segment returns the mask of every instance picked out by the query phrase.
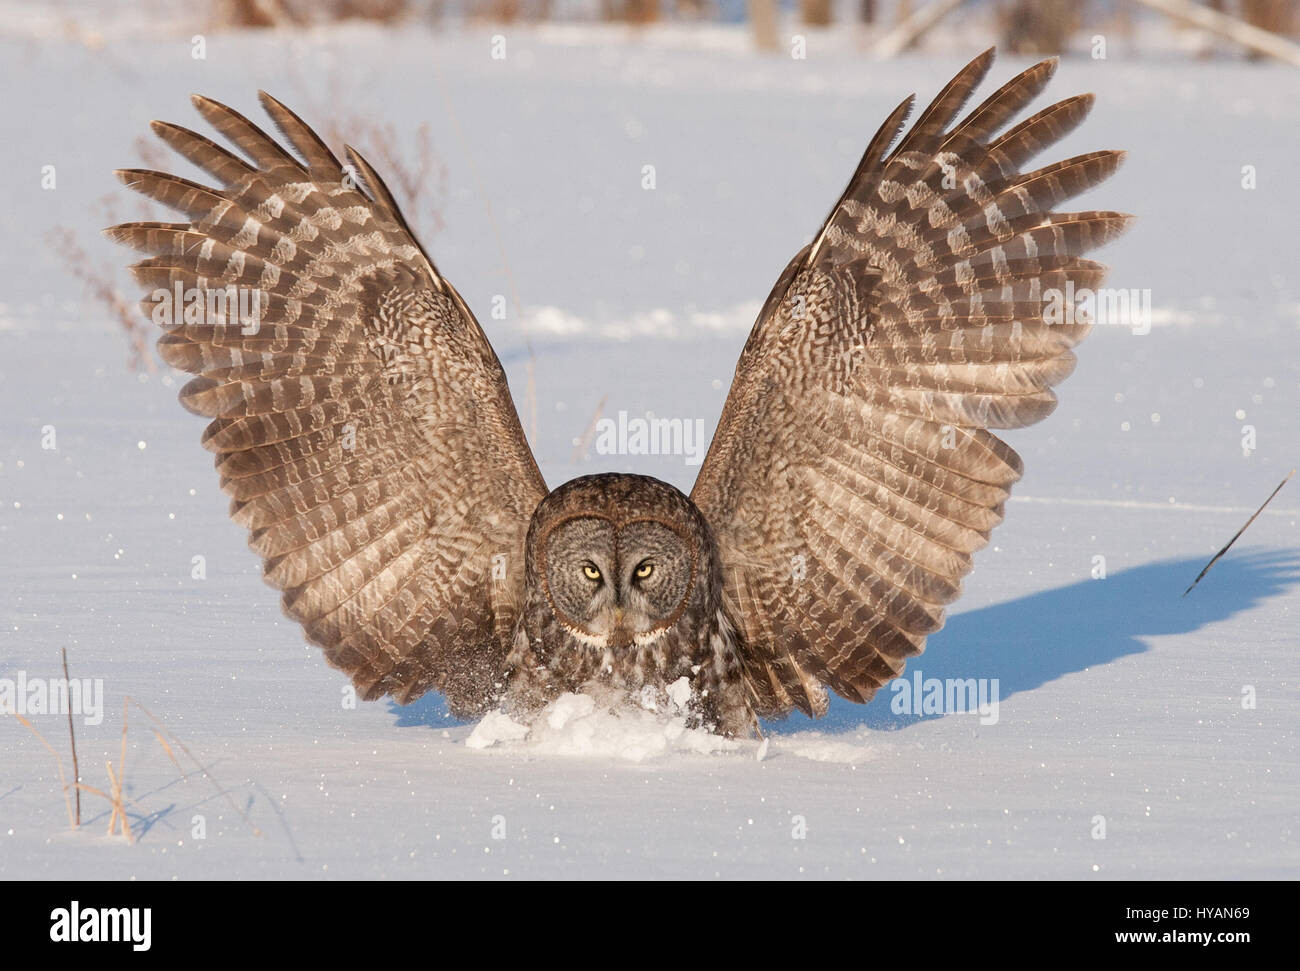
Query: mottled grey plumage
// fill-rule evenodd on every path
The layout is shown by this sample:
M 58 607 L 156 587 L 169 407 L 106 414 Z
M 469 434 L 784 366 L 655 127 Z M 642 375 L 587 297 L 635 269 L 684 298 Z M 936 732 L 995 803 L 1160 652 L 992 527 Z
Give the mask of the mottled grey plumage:
M 158 347 L 166 362 L 198 375 L 180 394 L 185 407 L 215 419 L 205 433 L 236 521 L 245 524 L 288 613 L 370 699 L 389 693 L 403 703 L 436 688 L 457 713 L 476 714 L 499 702 L 532 710 L 560 692 L 598 684 L 652 699 L 685 682 L 695 718 L 732 735 L 754 729 L 757 715 L 825 711 L 827 689 L 863 702 L 922 650 L 996 523 L 1021 466 L 1018 455 L 987 429 L 1025 426 L 1049 414 L 1087 324 L 1044 321 L 1045 290 L 1097 286 L 1104 268 L 1080 255 L 1120 233 L 1128 218 L 1114 212 L 1054 213 L 1054 207 L 1110 175 L 1121 154 L 1098 151 L 1026 173 L 1020 167 L 1083 120 L 1092 97 L 1070 98 L 997 135 L 1047 84 L 1054 61 L 1025 70 L 954 126 L 953 121 L 993 60 L 990 50 L 959 72 L 895 147 L 911 98 L 887 119 L 821 230 L 778 279 L 745 345 L 718 430 L 691 496 L 644 476 L 608 475 L 578 478 L 549 494 L 526 443 L 499 363 L 469 308 L 423 252 L 378 175 L 349 148 L 354 179 L 309 127 L 266 94 L 261 101 L 300 160 L 231 109 L 197 97 L 197 108 L 248 160 L 180 127 L 154 123 L 160 137 L 219 183 L 214 189 L 158 172 L 122 171 L 125 183 L 187 216 L 189 222 L 117 225 L 108 234 L 152 255 L 133 268 L 145 287 L 254 288 L 265 293 L 258 330 L 219 312 L 199 321 L 168 321 Z
M 525 545 L 525 602 L 508 661 L 509 701 L 534 709 L 559 693 L 594 683 L 606 683 L 629 695 L 664 705 L 664 689 L 685 677 L 692 690 L 689 710 L 701 722 L 735 735 L 754 728 L 734 629 L 723 610 L 719 552 L 707 522 L 694 504 L 672 486 L 645 476 L 604 474 L 577 478 L 550 493 L 534 514 Z M 637 579 L 637 570 L 650 568 L 645 579 Z

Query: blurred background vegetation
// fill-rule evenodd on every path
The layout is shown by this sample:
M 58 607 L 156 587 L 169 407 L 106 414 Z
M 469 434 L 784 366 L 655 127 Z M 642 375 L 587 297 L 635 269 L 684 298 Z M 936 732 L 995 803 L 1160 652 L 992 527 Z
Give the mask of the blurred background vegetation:
M 1020 54 L 1056 54 L 1069 52 L 1073 43 L 1086 51 L 1088 38 L 1079 39 L 1080 32 L 1103 29 L 1122 38 L 1131 37 L 1137 19 L 1166 19 L 1252 57 L 1274 56 L 1287 61 L 1298 49 L 1293 41 L 1300 32 L 1300 0 L 323 0 L 215 0 L 215 26 L 246 28 L 294 28 L 352 19 L 386 24 L 476 22 L 507 24 L 556 22 L 625 24 L 635 28 L 664 23 L 707 23 L 748 24 L 757 47 L 776 51 L 787 46 L 789 28 L 833 29 L 851 27 L 882 53 L 893 53 L 922 44 L 931 30 L 960 22 L 966 35 Z

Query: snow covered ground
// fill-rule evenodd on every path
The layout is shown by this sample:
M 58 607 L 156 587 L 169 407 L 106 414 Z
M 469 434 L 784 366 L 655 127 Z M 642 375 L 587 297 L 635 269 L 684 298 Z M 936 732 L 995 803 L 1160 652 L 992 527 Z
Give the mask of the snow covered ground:
M 535 363 L 539 461 L 550 484 L 593 470 L 627 468 L 689 487 L 696 470 L 680 456 L 574 456 L 595 409 L 716 422 L 745 332 L 776 275 L 824 215 L 883 116 L 910 91 L 927 100 L 976 49 L 874 62 L 846 44 L 812 36 L 807 61 L 754 55 L 737 35 L 706 50 L 671 31 L 645 37 L 557 28 L 509 31 L 507 59 L 490 58 L 490 31 L 383 33 L 356 25 L 295 38 L 212 33 L 199 61 L 186 37 L 0 39 L 6 142 L 0 212 L 0 430 L 0 679 L 57 677 L 64 646 L 76 677 L 104 679 L 103 719 L 77 728 L 83 777 L 106 787 L 105 759 L 119 760 L 124 696 L 142 701 L 201 761 L 232 802 L 196 772 L 182 778 L 144 716 L 131 708 L 125 775 L 137 843 L 107 837 L 107 805 L 86 794 L 87 826 L 69 832 L 54 759 L 14 718 L 0 718 L 0 877 L 122 878 L 395 877 L 1296 877 L 1300 870 L 1300 483 L 1292 483 L 1187 599 L 1180 593 L 1300 455 L 1300 301 L 1295 223 L 1300 214 L 1300 73 L 1281 66 L 1167 56 L 1064 61 L 1048 96 L 1096 91 L 1093 117 L 1052 153 L 1128 148 L 1120 174 L 1080 203 L 1137 213 L 1135 228 L 1099 255 L 1113 267 L 1110 285 L 1151 290 L 1152 330 L 1098 326 L 1049 421 L 1011 436 L 1028 470 L 949 620 L 907 676 L 998 679 L 997 717 L 895 713 L 888 690 L 866 707 L 837 702 L 820 724 L 798 716 L 770 726 L 769 744 L 722 742 L 648 715 L 614 718 L 568 698 L 533 739 L 512 742 L 507 724 L 458 724 L 432 696 L 411 707 L 343 704 L 345 682 L 281 615 L 198 443 L 203 423 L 176 405 L 174 376 L 131 374 L 122 332 L 46 243 L 49 231 L 66 226 L 105 267 L 130 258 L 93 235 L 110 222 L 139 216 L 110 170 L 139 163 L 133 144 L 154 117 L 200 126 L 186 98 L 196 90 L 254 114 L 260 86 L 319 123 L 325 113 L 367 114 L 408 133 L 427 120 L 448 177 L 432 254 L 482 318 L 523 401 L 530 344 Z M 518 292 L 524 314 L 490 320 L 492 297 Z M 46 714 L 33 723 L 66 753 L 65 721 Z M 988 90 L 1026 63 L 1002 58 Z M 641 189 L 643 165 L 655 165 L 657 188 Z M 57 188 L 40 188 L 44 165 L 56 166 Z M 1254 166 L 1257 189 L 1242 188 L 1243 166 Z

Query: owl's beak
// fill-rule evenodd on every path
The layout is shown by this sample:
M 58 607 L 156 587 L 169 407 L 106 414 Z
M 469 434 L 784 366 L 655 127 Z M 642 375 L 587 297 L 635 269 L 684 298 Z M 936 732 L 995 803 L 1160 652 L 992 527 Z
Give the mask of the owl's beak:
M 612 622 L 612 628 L 610 632 L 610 646 L 616 649 L 623 649 L 629 647 L 632 642 L 632 637 L 629 631 L 624 627 L 625 615 L 624 607 L 615 606 L 610 609 L 610 618 Z

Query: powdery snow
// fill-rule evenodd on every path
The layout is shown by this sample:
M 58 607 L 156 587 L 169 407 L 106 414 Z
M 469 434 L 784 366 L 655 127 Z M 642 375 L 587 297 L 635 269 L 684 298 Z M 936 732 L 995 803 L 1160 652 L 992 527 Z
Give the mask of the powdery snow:
M 591 756 L 639 762 L 679 753 L 707 754 L 738 750 L 742 744 L 698 728 L 688 728 L 686 717 L 679 713 L 659 712 L 625 706 L 613 708 L 586 694 L 566 693 L 546 707 L 529 729 L 499 712 L 490 714 L 479 723 L 466 741 L 467 747 L 479 749 L 502 746 L 514 751 L 547 756 Z M 757 751 L 757 741 L 750 746 Z

